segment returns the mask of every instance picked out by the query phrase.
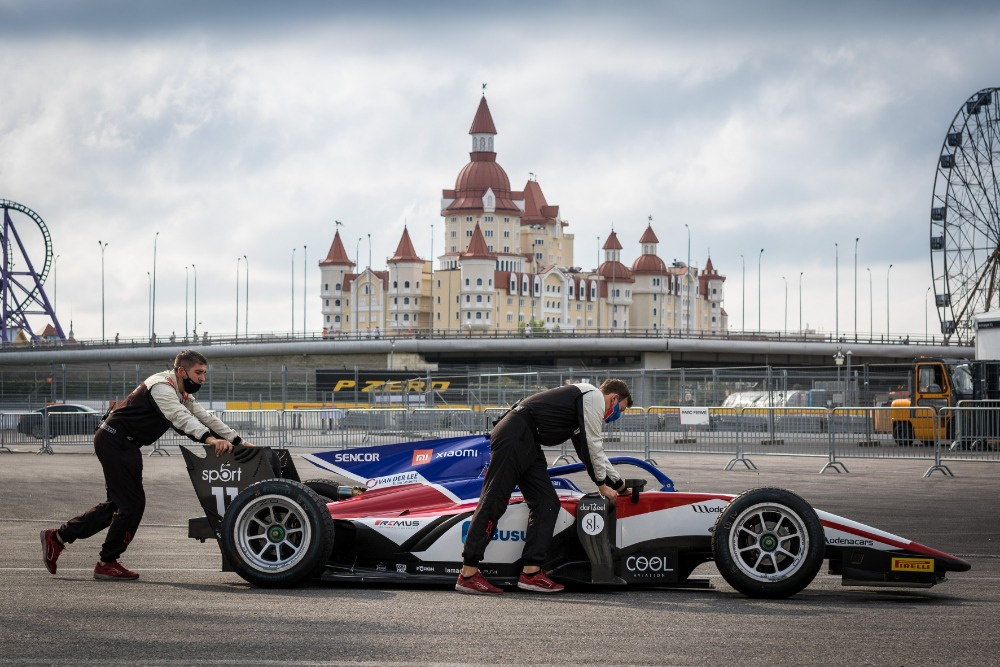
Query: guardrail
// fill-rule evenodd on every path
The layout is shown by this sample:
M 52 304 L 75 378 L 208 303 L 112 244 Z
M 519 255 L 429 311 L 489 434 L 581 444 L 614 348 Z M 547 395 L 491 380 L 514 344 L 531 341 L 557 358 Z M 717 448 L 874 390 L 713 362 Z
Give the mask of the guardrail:
M 927 460 L 930 464 L 924 476 L 937 472 L 952 476 L 948 462 L 1000 462 L 1000 402 L 965 402 L 957 407 L 839 407 L 835 408 L 650 406 L 629 409 L 605 431 L 605 450 L 630 454 L 656 464 L 658 456 L 674 454 L 710 454 L 730 457 L 724 468 L 728 471 L 738 464 L 757 470 L 756 459 L 778 456 L 812 457 L 827 459 L 819 472 L 848 472 L 847 461 L 873 459 Z M 253 444 L 278 448 L 346 448 L 485 433 L 505 409 L 494 408 L 485 410 L 417 408 L 329 409 L 220 411 L 220 418 Z M 11 446 L 38 446 L 37 454 L 53 454 L 55 447 L 91 445 L 95 423 L 93 414 L 41 414 L 37 412 L 0 412 L 0 453 L 12 453 Z M 148 454 L 168 455 L 168 447 L 190 443 L 189 439 L 169 430 Z M 574 460 L 571 444 L 562 443 L 559 460 Z

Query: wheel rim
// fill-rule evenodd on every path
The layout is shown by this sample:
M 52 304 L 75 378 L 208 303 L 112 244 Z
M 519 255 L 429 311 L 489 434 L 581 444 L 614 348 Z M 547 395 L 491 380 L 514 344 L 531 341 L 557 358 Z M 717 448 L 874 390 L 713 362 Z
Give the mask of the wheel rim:
M 254 569 L 263 572 L 276 573 L 288 570 L 303 558 L 311 542 L 311 531 L 306 511 L 302 505 L 287 497 L 275 495 L 269 495 L 255 499 L 241 510 L 235 521 L 236 541 L 237 548 L 244 562 Z
M 785 579 L 799 570 L 809 550 L 810 542 L 805 524 L 800 516 L 781 505 L 762 503 L 744 510 L 735 520 L 730 536 L 730 547 L 736 565 L 743 574 L 757 581 L 770 582 Z

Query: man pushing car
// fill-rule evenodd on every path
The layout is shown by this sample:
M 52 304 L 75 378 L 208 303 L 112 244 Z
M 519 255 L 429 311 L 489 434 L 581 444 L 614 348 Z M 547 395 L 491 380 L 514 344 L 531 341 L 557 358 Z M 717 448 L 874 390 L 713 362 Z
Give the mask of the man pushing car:
M 207 359 L 196 350 L 184 350 L 175 357 L 173 369 L 151 375 L 122 401 L 114 404 L 98 427 L 94 437 L 95 452 L 103 469 L 108 499 L 57 528 L 40 531 L 44 565 L 51 574 L 56 574 L 58 557 L 68 543 L 90 537 L 107 528 L 108 532 L 95 567 L 93 578 L 107 580 L 131 580 L 140 575 L 119 563 L 118 559 L 131 542 L 140 523 L 145 507 L 145 496 L 142 481 L 142 456 L 140 448 L 155 443 L 170 427 L 194 440 L 214 447 L 216 455 L 231 451 L 234 445 L 252 446 L 221 420 L 207 412 L 193 397 L 204 382 L 208 370 Z
M 547 471 L 547 459 L 540 446 L 557 446 L 568 440 L 572 441 L 576 452 L 601 494 L 613 502 L 618 495 L 627 491 L 624 481 L 611 465 L 603 448 L 602 425 L 617 419 L 623 406 L 630 407 L 633 401 L 627 384 L 621 379 L 608 379 L 599 388 L 587 383 L 572 384 L 537 393 L 518 402 L 498 420 L 490 435 L 491 456 L 479 501 L 470 523 L 463 552 L 463 564 L 455 588 L 460 592 L 474 594 L 501 594 L 502 590 L 492 585 L 478 569 L 499 520 L 505 511 L 515 487 L 519 487 L 528 508 L 529 517 L 522 557 L 522 572 L 517 583 L 518 589 L 546 593 L 560 592 L 564 586 L 551 580 L 541 568 L 545 561 L 560 507 L 560 503 Z

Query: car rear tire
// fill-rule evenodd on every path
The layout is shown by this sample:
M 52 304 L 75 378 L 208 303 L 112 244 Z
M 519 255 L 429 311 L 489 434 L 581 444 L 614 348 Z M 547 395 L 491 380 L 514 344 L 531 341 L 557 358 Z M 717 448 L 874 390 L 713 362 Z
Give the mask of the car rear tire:
M 725 580 L 738 591 L 752 598 L 784 598 L 798 593 L 814 579 L 823 562 L 825 549 L 824 531 L 816 513 L 806 501 L 790 491 L 774 488 L 761 488 L 748 491 L 734 499 L 718 517 L 713 531 L 712 544 L 715 563 Z
M 270 479 L 249 486 L 235 498 L 226 511 L 222 526 L 221 546 L 224 554 L 235 572 L 253 585 L 269 588 L 292 587 L 320 573 L 333 550 L 334 526 L 325 501 L 305 484 L 283 479 Z

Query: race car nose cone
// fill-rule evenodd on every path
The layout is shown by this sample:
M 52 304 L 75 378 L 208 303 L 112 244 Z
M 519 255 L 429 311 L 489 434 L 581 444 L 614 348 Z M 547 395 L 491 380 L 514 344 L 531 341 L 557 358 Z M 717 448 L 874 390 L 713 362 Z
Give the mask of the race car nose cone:
M 274 525 L 268 528 L 267 533 L 268 539 L 273 543 L 279 543 L 285 540 L 285 531 L 283 527 L 279 525 Z

